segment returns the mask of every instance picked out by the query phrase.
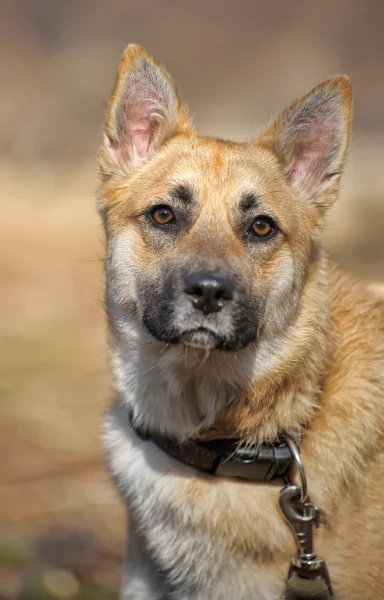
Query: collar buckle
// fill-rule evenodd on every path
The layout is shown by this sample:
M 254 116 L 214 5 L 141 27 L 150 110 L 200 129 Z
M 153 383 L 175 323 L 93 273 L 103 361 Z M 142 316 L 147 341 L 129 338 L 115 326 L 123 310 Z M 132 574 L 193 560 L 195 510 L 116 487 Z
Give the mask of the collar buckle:
M 136 424 L 131 410 L 128 418 L 132 428 L 144 441 L 150 440 L 162 450 L 188 466 L 208 474 L 221 477 L 241 478 L 251 481 L 272 481 L 278 479 L 287 480 L 288 473 L 294 461 L 294 457 L 287 441 L 282 438 L 278 439 L 274 444 L 267 444 L 247 446 L 238 439 L 222 439 L 207 441 L 189 440 L 181 442 L 156 432 L 151 433 Z

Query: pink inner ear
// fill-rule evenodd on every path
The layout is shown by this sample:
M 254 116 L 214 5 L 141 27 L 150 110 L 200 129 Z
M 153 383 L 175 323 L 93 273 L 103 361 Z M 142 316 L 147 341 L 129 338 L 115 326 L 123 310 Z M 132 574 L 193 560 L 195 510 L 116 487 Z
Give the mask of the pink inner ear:
M 131 137 L 131 141 L 132 145 L 136 152 L 139 158 L 144 159 L 148 158 L 151 139 L 152 129 L 152 125 L 150 116 L 148 115 L 139 118 L 133 122 L 130 128 Z
M 316 169 L 317 161 L 319 156 L 317 151 L 308 149 L 302 148 L 298 150 L 296 156 L 294 160 L 294 165 L 290 173 L 290 180 L 292 184 L 294 184 L 306 178 L 310 177 L 312 172 Z
M 143 100 L 132 102 L 130 97 L 128 96 L 122 106 L 118 121 L 120 126 L 120 135 L 115 148 L 119 161 L 123 163 L 129 160 L 133 166 L 138 159 L 140 163 L 149 159 L 153 130 L 153 122 L 151 116 L 151 106 L 150 102 Z
M 311 130 L 299 133 L 295 144 L 293 161 L 293 165 L 290 174 L 290 179 L 291 183 L 296 183 L 303 180 L 312 180 L 326 174 L 320 172 L 325 169 L 329 161 L 332 148 L 333 136 L 332 127 L 325 123 L 313 123 Z

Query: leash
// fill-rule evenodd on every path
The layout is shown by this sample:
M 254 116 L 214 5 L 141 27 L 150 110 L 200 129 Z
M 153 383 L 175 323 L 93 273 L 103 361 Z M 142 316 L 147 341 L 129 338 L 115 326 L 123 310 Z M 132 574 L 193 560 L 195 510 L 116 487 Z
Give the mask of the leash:
M 284 517 L 292 528 L 298 547 L 298 554 L 291 562 L 287 578 L 287 584 L 284 600 L 329 600 L 333 598 L 333 593 L 327 567 L 325 561 L 317 557 L 313 550 L 313 528 L 320 525 L 320 510 L 309 501 L 306 476 L 299 449 L 291 437 L 284 433 L 275 443 L 246 447 L 241 445 L 240 440 L 232 439 L 224 439 L 208 441 L 191 440 L 181 443 L 174 439 L 155 432 L 150 433 L 136 424 L 132 412 L 128 412 L 129 421 L 132 428 L 144 441 L 151 440 L 162 450 L 186 465 L 213 476 L 232 477 L 262 482 L 282 479 L 288 483 L 292 466 L 296 464 L 300 477 L 300 486 L 289 483 L 280 491 L 279 506 Z
M 327 566 L 325 560 L 317 557 L 313 550 L 313 528 L 319 526 L 320 520 L 320 510 L 309 501 L 306 476 L 299 450 L 293 440 L 287 434 L 285 438 L 299 471 L 301 486 L 289 483 L 280 491 L 279 502 L 281 511 L 294 533 L 298 547 L 298 554 L 292 561 L 289 569 L 285 600 L 329 600 L 334 597 Z

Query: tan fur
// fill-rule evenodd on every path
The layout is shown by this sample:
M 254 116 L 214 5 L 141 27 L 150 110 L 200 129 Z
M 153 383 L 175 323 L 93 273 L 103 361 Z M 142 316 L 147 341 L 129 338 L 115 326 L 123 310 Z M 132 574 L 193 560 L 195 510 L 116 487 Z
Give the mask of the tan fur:
M 150 156 L 137 170 L 119 167 L 108 140 L 116 137 L 115 115 L 124 92 L 124 82 L 139 59 L 154 60 L 140 47 L 129 47 L 123 58 L 107 114 L 100 155 L 102 178 L 99 199 L 110 249 L 121 236 L 129 235 L 131 252 L 129 258 L 132 272 L 155 277 L 181 259 L 186 262 L 202 255 L 217 267 L 230 267 L 241 274 L 251 290 L 268 301 L 263 333 L 269 344 L 263 372 L 240 373 L 239 354 L 185 349 L 172 363 L 172 376 L 182 391 L 195 376 L 221 387 L 221 373 L 238 369 L 236 401 L 221 408 L 211 420 L 191 434 L 204 439 L 234 436 L 249 442 L 272 440 L 283 430 L 302 440 L 302 455 L 309 483 L 310 495 L 322 511 L 322 525 L 316 533 L 316 551 L 326 559 L 339 600 L 371 600 L 384 597 L 384 507 L 382 494 L 384 478 L 383 434 L 384 428 L 384 307 L 377 295 L 329 262 L 320 245 L 325 211 L 335 200 L 349 140 L 351 117 L 351 90 L 348 78 L 336 77 L 315 88 L 325 95 L 334 94 L 340 109 L 340 126 L 344 132 L 343 141 L 332 157 L 330 182 L 312 192 L 306 180 L 296 186 L 287 123 L 298 106 L 313 97 L 314 91 L 290 106 L 256 141 L 240 144 L 197 136 L 177 95 L 177 123 L 154 143 Z M 185 477 L 181 468 L 175 467 L 180 480 L 173 507 L 176 517 L 188 509 L 189 519 L 206 534 L 237 553 L 254 557 L 254 569 L 264 568 L 278 579 L 284 577 L 295 549 L 294 540 L 277 509 L 278 486 L 213 479 L 198 475 Z M 165 198 L 176 181 L 190 185 L 199 201 L 189 232 L 165 248 L 143 228 L 140 215 L 157 199 Z M 256 191 L 264 210 L 277 217 L 285 237 L 251 256 L 236 232 L 235 205 L 239 196 Z M 277 300 L 273 290 L 292 269 L 300 297 L 295 308 L 289 308 L 291 290 Z M 112 357 L 119 342 L 119 325 L 111 315 L 109 321 Z M 119 300 L 128 312 L 135 305 L 128 289 Z M 174 84 L 164 68 L 153 62 L 176 95 Z M 173 351 L 163 344 L 162 357 Z

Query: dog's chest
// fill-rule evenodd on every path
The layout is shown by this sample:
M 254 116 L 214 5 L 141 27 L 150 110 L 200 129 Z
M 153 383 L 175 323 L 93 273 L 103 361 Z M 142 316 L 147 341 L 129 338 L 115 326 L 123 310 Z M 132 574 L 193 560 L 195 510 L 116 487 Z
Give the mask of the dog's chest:
M 289 558 L 294 553 L 294 544 L 289 530 L 278 512 L 277 503 L 279 486 L 225 480 L 202 476 L 162 452 L 150 442 L 143 441 L 133 432 L 126 420 L 112 414 L 107 420 L 104 439 L 108 450 L 111 470 L 129 506 L 139 523 L 150 553 L 158 568 L 165 572 L 175 588 L 183 590 L 183 598 L 198 592 L 198 597 L 215 599 L 232 597 L 248 599 L 254 597 L 263 600 L 279 600 L 283 591 Z

